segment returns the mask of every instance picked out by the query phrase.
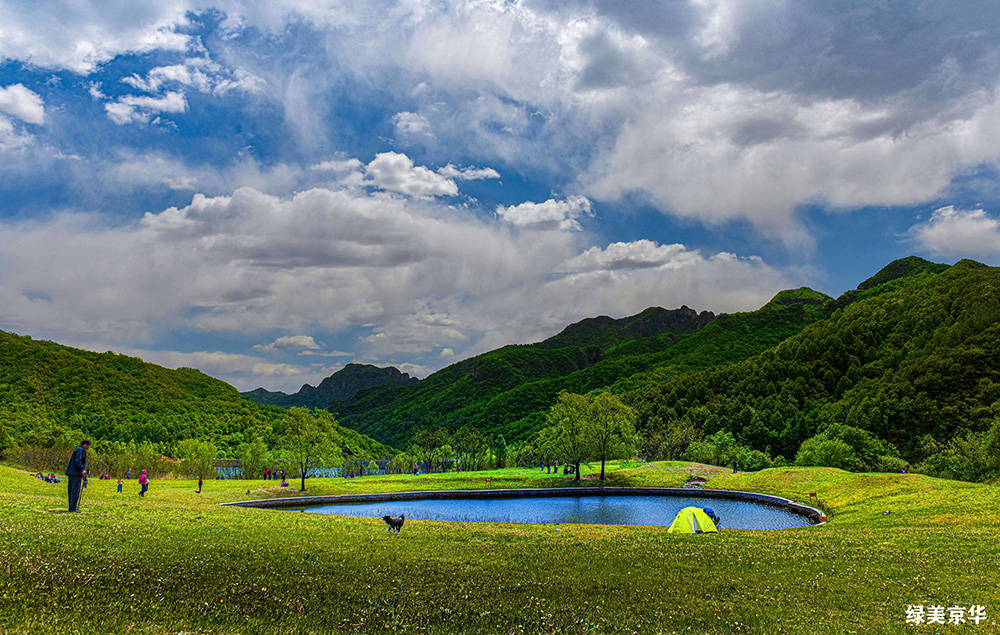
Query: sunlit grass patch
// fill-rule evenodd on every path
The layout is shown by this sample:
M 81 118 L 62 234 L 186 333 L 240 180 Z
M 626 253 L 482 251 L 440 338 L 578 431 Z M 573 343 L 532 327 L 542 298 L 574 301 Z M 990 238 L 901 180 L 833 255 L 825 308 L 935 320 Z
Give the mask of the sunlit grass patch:
M 706 478 L 706 486 L 772 493 L 809 504 L 812 492 L 834 511 L 830 524 L 769 532 L 729 530 L 714 536 L 678 536 L 650 527 L 408 521 L 399 536 L 388 533 L 381 519 L 220 507 L 216 503 L 252 498 L 298 495 L 297 488 L 275 488 L 273 481 L 207 481 L 200 496 L 193 481 L 153 481 L 146 499 L 138 497 L 135 480 L 118 496 L 113 481 L 91 481 L 78 515 L 38 512 L 63 507 L 65 484 L 50 485 L 8 468 L 0 468 L 0 627 L 10 633 L 381 633 L 410 632 L 449 633 L 775 633 L 914 632 L 903 623 L 907 604 L 982 604 L 1000 615 L 1000 538 L 995 511 L 1000 501 L 995 487 L 937 480 L 918 475 L 854 474 L 828 469 L 781 468 L 746 474 L 685 463 L 613 466 L 609 485 L 681 486 L 692 474 Z M 571 479 L 534 468 L 453 474 L 308 480 L 308 495 L 443 489 L 570 486 Z M 991 625 L 966 626 L 953 632 L 987 632 Z

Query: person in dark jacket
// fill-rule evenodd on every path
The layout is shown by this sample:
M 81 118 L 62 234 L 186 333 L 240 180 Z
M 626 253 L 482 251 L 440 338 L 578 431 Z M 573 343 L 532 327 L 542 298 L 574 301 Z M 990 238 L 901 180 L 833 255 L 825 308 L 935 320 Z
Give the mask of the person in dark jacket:
M 68 478 L 68 484 L 69 512 L 79 512 L 78 506 L 83 480 L 87 476 L 86 459 L 86 452 L 91 445 L 89 440 L 84 439 L 71 456 L 65 472 Z

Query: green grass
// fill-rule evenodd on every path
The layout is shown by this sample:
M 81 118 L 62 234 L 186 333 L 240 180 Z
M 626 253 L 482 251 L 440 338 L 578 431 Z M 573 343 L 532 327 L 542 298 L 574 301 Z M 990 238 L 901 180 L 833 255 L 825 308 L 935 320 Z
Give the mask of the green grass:
M 65 485 L 49 485 L 10 468 L 0 467 L 0 630 L 4 633 L 496 633 L 974 633 L 995 631 L 1000 608 L 998 488 L 909 475 L 853 474 L 831 469 L 782 468 L 735 476 L 717 468 L 680 463 L 658 463 L 633 467 L 613 465 L 611 485 L 677 486 L 693 473 L 708 477 L 708 486 L 774 493 L 808 503 L 811 491 L 834 516 L 826 526 L 764 532 L 729 530 L 710 536 L 669 535 L 660 527 L 565 526 L 408 521 L 400 535 L 390 535 L 381 520 L 217 506 L 224 501 L 279 495 L 270 481 L 210 481 L 199 497 L 191 481 L 153 480 L 147 499 L 139 498 L 134 480 L 117 496 L 114 481 L 93 481 L 81 501 L 85 514 L 53 513 L 64 506 Z M 309 481 L 309 494 L 560 485 L 571 481 L 533 469 L 441 475 L 374 477 Z M 989 621 L 978 626 L 913 627 L 904 624 L 906 605 L 986 605 Z

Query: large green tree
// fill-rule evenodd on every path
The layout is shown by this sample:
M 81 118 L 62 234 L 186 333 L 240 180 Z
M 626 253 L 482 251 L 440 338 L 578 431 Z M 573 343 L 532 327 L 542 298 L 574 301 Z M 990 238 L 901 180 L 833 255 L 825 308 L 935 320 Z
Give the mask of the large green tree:
M 341 450 L 335 441 L 335 420 L 327 411 L 318 411 L 312 413 L 304 408 L 290 408 L 285 424 L 285 430 L 282 436 L 282 457 L 294 465 L 301 480 L 300 491 L 306 491 L 305 483 L 309 470 L 316 467 L 327 466 L 337 460 L 341 454 Z
M 590 416 L 590 403 L 586 396 L 562 392 L 558 397 L 557 401 L 550 410 L 547 416 L 548 425 L 540 434 L 540 447 L 543 452 L 576 467 L 574 480 L 580 481 L 580 464 L 591 459 L 593 445 L 588 433 L 588 420 Z
M 593 459 L 601 461 L 600 479 L 605 480 L 605 465 L 607 460 L 632 457 L 636 452 L 639 439 L 635 426 L 637 417 L 635 411 L 621 402 L 617 396 L 603 391 L 589 402 L 589 416 L 585 429 L 586 435 L 592 446 Z

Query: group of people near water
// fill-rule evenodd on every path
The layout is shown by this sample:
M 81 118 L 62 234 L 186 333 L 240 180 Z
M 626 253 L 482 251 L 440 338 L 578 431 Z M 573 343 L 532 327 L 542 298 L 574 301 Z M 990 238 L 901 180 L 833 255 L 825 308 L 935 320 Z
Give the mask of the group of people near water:
M 559 474 L 559 461 L 555 459 L 554 464 L 551 464 L 547 461 L 543 461 L 541 467 L 548 473 L 552 473 Z M 570 475 L 575 474 L 575 466 L 564 462 L 563 469 L 563 475 Z

